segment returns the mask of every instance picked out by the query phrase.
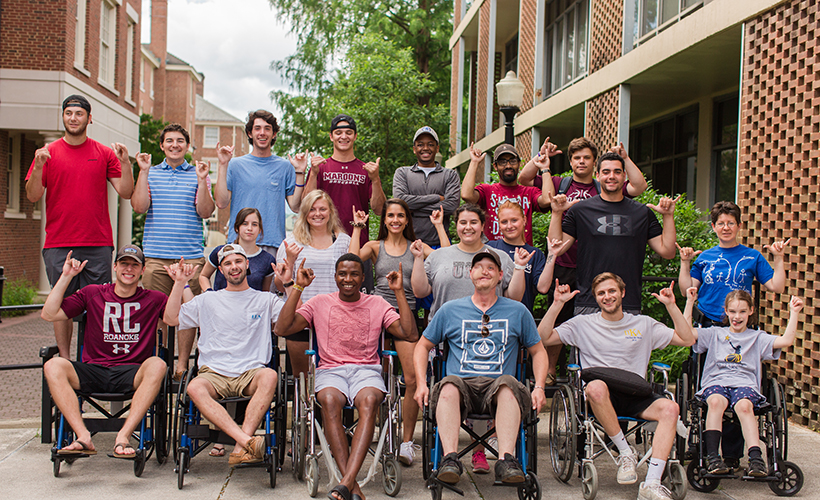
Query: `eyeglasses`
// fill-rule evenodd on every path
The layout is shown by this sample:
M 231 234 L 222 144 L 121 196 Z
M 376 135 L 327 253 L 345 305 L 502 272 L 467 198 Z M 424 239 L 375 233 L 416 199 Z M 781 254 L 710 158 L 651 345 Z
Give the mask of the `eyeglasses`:
M 723 227 L 731 228 L 735 227 L 738 223 L 730 221 L 728 222 L 718 222 L 713 225 L 717 228 L 725 228 Z
M 486 313 L 482 315 L 481 331 L 481 335 L 483 338 L 487 338 L 490 334 L 490 330 L 489 330 L 488 326 L 490 322 L 491 321 L 489 316 Z
M 500 167 L 505 167 L 509 165 L 514 167 L 520 164 L 520 160 L 517 158 L 512 158 L 510 159 L 500 159 L 496 161 L 496 165 Z

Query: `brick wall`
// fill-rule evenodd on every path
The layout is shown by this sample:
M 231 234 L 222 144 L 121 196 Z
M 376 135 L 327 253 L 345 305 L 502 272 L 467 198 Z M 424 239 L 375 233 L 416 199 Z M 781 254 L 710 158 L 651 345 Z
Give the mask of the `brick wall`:
M 490 47 L 489 32 L 491 5 L 491 1 L 485 1 L 479 8 L 478 56 L 477 71 L 475 114 L 474 140 L 477 141 L 486 136 L 486 118 L 487 104 L 486 100 L 488 71 L 489 51 L 495 49 Z
M 623 0 L 599 0 L 590 2 L 592 10 L 592 24 L 590 32 L 589 72 L 592 73 L 620 57 L 622 52 L 623 28 Z
M 524 97 L 521 111 L 524 112 L 532 108 L 534 96 L 535 49 L 536 35 L 537 0 L 521 0 L 520 8 L 519 27 L 518 79 L 524 84 Z
M 801 296 L 805 303 L 794 346 L 786 349 L 778 362 L 772 364 L 772 372 L 785 387 L 788 410 L 796 422 L 820 431 L 820 407 L 817 389 L 820 385 L 820 293 L 816 288 L 818 261 L 816 249 L 820 243 L 820 232 L 817 221 L 820 147 L 820 128 L 817 55 L 820 35 L 818 3 L 810 0 L 792 0 L 746 23 L 741 90 L 740 145 L 738 201 L 745 218 L 741 237 L 745 244 L 765 252 L 763 246 L 776 240 L 792 238 L 786 257 L 787 284 L 784 294 L 764 293 L 761 299 L 761 321 L 765 330 L 777 334 L 782 333 L 787 324 L 789 295 Z
M 165 71 L 161 70 L 157 73 L 166 73 L 165 79 L 167 84 L 165 98 L 164 115 L 163 119 L 167 121 L 179 123 L 188 130 L 192 130 L 194 120 L 195 108 L 191 106 L 191 81 L 192 77 L 189 71 Z M 159 100 L 155 92 L 155 100 Z
M 619 88 L 616 87 L 587 101 L 585 121 L 586 136 L 598 147 L 600 153 L 604 152 L 617 143 L 619 96 Z

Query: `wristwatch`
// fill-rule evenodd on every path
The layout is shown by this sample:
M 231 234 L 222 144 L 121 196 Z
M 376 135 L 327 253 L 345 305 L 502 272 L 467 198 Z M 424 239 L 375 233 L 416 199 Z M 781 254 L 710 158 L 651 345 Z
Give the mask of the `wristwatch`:
M 294 285 L 294 281 L 292 280 L 288 282 L 283 284 L 283 288 L 287 288 L 292 286 Z

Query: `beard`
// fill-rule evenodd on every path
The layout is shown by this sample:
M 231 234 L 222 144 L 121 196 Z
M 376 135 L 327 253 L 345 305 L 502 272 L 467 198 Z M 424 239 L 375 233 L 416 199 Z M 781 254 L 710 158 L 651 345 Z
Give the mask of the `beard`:
M 504 170 L 499 174 L 499 178 L 503 181 L 507 183 L 512 183 L 516 181 L 517 177 L 517 172 L 513 170 Z
M 245 273 L 241 273 L 235 276 L 230 275 L 226 275 L 225 277 L 227 282 L 232 285 L 236 286 L 242 284 L 246 277 L 248 273 L 246 271 Z

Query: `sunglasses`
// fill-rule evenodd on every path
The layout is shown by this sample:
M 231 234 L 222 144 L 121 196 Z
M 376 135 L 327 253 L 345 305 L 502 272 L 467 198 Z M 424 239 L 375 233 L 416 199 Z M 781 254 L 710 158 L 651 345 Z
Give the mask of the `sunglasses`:
M 490 322 L 491 321 L 489 316 L 486 313 L 482 315 L 481 331 L 481 335 L 483 338 L 487 338 L 490 334 L 490 330 L 489 330 L 488 326 Z

